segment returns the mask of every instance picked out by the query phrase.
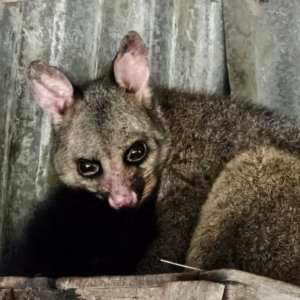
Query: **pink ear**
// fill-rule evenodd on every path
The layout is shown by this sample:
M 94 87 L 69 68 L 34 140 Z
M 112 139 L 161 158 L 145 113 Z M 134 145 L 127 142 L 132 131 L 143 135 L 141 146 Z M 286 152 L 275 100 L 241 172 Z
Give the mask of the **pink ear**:
M 74 104 L 74 91 L 72 85 L 63 73 L 56 68 L 52 66 L 47 65 L 41 61 L 33 61 L 29 66 L 27 72 L 27 76 L 29 87 L 33 96 L 40 106 L 45 110 L 58 115 L 62 115 L 65 109 L 70 106 Z
M 149 55 L 147 50 L 141 37 L 138 33 L 134 31 L 130 31 L 127 35 L 125 35 L 120 44 L 120 49 L 114 63 L 114 73 L 116 80 L 120 87 L 136 94 L 139 99 L 141 94 L 147 83 L 150 75 L 149 60 Z

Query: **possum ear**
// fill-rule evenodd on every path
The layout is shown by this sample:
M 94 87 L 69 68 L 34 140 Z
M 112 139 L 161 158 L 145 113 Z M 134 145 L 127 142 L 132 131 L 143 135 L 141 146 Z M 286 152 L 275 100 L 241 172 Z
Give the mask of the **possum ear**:
M 144 43 L 141 37 L 138 33 L 134 31 L 130 31 L 127 35 L 124 36 L 120 44 L 120 48 L 116 58 L 114 62 L 114 73 L 116 81 L 120 87 L 135 94 L 140 101 L 142 93 L 147 84 L 150 74 L 149 59 L 149 55 Z
M 41 61 L 33 61 L 29 66 L 27 72 L 27 80 L 32 94 L 35 99 L 43 110 L 47 111 L 59 117 L 63 114 L 66 109 L 74 104 L 74 91 L 72 85 L 65 75 L 55 67 L 47 65 Z

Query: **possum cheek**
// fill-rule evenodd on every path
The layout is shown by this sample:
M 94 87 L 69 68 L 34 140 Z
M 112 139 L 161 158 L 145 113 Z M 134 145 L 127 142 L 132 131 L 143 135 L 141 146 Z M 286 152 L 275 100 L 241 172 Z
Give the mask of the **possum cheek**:
M 139 200 L 139 204 L 140 204 L 149 196 L 150 196 L 156 187 L 157 183 L 157 179 L 154 173 L 146 172 L 145 170 L 139 169 L 138 169 L 133 176 L 132 185 L 133 190 L 137 193 Z
M 153 173 L 145 178 L 144 179 L 144 187 L 142 196 L 142 200 L 143 200 L 149 196 L 155 188 L 157 184 L 157 180 L 156 175 L 155 177 Z

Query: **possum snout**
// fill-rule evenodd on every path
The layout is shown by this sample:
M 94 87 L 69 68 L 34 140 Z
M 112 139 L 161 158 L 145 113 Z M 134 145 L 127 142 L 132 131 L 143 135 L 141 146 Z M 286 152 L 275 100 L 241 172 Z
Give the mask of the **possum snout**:
M 138 204 L 138 198 L 136 193 L 128 188 L 123 188 L 122 191 L 112 191 L 109 195 L 108 200 L 111 207 L 115 209 L 118 209 L 122 207 L 136 207 Z
M 122 207 L 136 207 L 138 204 L 138 197 L 136 193 L 132 188 L 130 182 L 128 179 L 128 174 L 122 174 L 125 172 L 117 171 L 109 171 L 105 177 L 104 183 L 106 187 L 108 194 L 108 201 L 111 207 L 115 209 L 119 209 Z

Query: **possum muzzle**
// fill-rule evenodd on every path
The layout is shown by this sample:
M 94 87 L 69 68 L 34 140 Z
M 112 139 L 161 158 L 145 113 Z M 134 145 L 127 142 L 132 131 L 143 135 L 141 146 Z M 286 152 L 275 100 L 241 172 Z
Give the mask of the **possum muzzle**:
M 137 207 L 139 202 L 137 194 L 131 186 L 130 180 L 128 180 L 129 175 L 125 173 L 125 170 L 109 170 L 104 177 L 102 189 L 106 189 L 108 196 L 108 201 L 111 207 L 115 209 L 119 209 L 123 207 Z
M 129 188 L 127 187 L 122 187 L 121 189 L 119 188 L 116 190 L 112 190 L 109 195 L 108 199 L 109 205 L 115 209 L 118 209 L 122 207 L 136 207 L 138 204 L 138 198 L 136 193 Z

